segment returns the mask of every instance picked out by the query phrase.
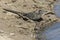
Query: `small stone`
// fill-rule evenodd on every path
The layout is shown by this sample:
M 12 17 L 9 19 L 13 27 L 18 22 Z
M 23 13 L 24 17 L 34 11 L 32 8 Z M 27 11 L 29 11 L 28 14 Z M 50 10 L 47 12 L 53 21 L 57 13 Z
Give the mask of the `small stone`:
M 4 33 L 4 31 L 2 30 L 0 30 L 0 33 Z
M 14 33 L 10 33 L 11 36 L 14 36 L 16 34 Z

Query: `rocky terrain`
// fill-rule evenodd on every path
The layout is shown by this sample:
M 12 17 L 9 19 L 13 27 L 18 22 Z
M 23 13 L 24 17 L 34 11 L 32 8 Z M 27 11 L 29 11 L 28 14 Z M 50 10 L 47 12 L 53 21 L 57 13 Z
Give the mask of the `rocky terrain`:
M 43 33 L 46 28 L 49 28 L 46 26 L 50 26 L 55 23 L 60 21 L 58 17 L 57 18 L 53 9 L 54 5 L 54 3 L 57 1 L 55 0 L 0 0 L 0 39 L 3 40 L 46 40 L 46 37 Z

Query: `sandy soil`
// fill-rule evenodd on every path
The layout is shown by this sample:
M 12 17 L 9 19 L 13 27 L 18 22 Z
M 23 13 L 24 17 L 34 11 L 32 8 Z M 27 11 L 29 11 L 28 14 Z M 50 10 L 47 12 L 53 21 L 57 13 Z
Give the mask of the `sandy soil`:
M 26 20 L 23 19 L 22 17 L 20 17 L 18 15 L 12 12 L 10 12 L 3 9 L 13 10 L 17 12 L 20 12 L 24 14 L 24 13 L 29 13 L 29 12 L 32 12 L 37 10 L 42 10 L 43 11 L 43 14 L 41 16 L 44 19 L 41 22 L 37 22 L 39 24 L 37 25 L 38 27 L 37 28 L 40 28 L 41 27 L 41 28 L 44 28 L 46 25 L 56 22 L 59 19 L 55 15 L 53 11 L 53 8 L 54 6 L 53 6 L 55 1 L 54 0 L 0 0 L 0 40 L 37 40 L 36 37 L 35 37 L 37 34 L 35 34 L 35 30 L 34 29 L 36 27 L 36 22 L 32 20 L 28 20 L 27 22 Z M 49 14 L 50 12 L 54 14 Z M 40 30 L 40 29 L 37 29 Z M 41 29 L 42 30 L 42 29 Z M 38 37 L 38 36 L 37 37 Z M 43 39 L 42 39 L 43 40 Z

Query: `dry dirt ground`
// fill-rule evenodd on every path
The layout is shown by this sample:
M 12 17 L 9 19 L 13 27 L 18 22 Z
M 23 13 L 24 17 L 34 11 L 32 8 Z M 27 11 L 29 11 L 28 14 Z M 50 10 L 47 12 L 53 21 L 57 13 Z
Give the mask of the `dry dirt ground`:
M 41 35 L 41 32 L 38 31 L 43 30 L 43 28 L 45 28 L 48 25 L 49 26 L 49 24 L 55 23 L 56 21 L 58 21 L 58 18 L 55 15 L 53 9 L 54 6 L 53 6 L 56 0 L 0 0 L 0 40 L 40 40 L 40 39 L 42 40 L 45 40 L 45 39 L 43 39 L 43 36 L 42 39 L 41 38 L 40 36 L 37 36 L 39 34 Z M 33 11 L 36 11 L 36 10 L 39 11 L 39 10 L 42 10 L 42 15 L 38 17 L 42 17 L 43 20 L 40 21 L 39 19 L 39 22 L 36 22 L 30 19 L 26 20 L 22 18 L 21 16 L 20 17 L 17 14 L 15 14 L 15 12 L 13 12 L 13 11 L 16 11 L 16 12 L 22 12 L 20 14 L 23 13 L 24 14 L 24 13 L 27 13 L 27 14 L 31 12 L 33 13 Z M 36 34 L 36 30 L 37 30 L 38 34 Z M 8 10 L 13 10 L 12 12 L 11 11 L 8 11 Z M 4 9 L 7 9 L 7 10 L 4 10 Z M 37 27 L 37 29 L 35 27 Z M 40 29 L 40 28 L 42 28 Z M 41 13 L 40 14 L 41 14 Z M 38 28 L 39 28 L 39 29 Z M 37 29 L 38 29 L 38 30 Z

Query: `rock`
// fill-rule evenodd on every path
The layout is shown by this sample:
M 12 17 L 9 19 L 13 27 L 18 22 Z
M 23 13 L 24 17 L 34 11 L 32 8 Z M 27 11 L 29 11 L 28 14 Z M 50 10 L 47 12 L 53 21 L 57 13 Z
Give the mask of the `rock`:
M 0 33 L 4 33 L 4 31 L 2 30 L 0 30 Z
M 16 34 L 14 33 L 10 33 L 10 36 L 14 36 Z

